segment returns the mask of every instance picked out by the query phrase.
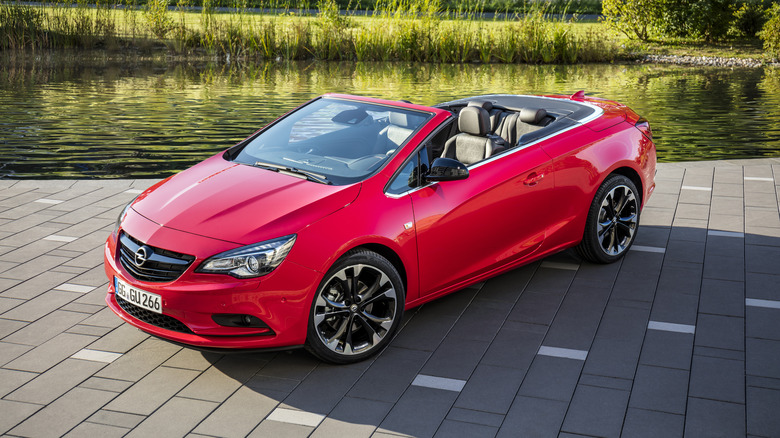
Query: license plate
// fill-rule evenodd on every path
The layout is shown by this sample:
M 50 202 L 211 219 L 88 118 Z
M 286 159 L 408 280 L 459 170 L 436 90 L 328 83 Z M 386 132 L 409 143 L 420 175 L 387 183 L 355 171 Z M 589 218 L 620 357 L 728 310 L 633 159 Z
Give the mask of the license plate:
M 123 299 L 137 306 L 155 313 L 162 314 L 162 303 L 161 296 L 134 287 L 115 277 L 115 290 L 117 295 Z

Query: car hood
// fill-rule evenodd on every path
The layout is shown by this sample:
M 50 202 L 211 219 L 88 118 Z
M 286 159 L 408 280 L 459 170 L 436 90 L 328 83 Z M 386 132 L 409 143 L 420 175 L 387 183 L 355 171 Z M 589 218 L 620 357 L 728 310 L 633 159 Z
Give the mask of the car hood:
M 360 190 L 360 184 L 341 186 L 326 185 L 255 167 L 228 162 L 220 156 L 215 156 L 154 186 L 139 196 L 132 206 L 137 213 L 162 226 L 198 235 L 245 245 L 295 233 L 310 224 L 346 206 L 356 198 Z

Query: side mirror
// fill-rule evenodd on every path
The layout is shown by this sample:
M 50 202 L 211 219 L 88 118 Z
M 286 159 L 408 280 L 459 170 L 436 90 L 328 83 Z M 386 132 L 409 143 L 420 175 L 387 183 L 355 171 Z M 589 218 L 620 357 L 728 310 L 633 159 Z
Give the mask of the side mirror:
M 450 181 L 466 179 L 469 175 L 469 171 L 465 165 L 459 161 L 449 158 L 436 158 L 433 162 L 429 173 L 425 177 L 427 181 Z

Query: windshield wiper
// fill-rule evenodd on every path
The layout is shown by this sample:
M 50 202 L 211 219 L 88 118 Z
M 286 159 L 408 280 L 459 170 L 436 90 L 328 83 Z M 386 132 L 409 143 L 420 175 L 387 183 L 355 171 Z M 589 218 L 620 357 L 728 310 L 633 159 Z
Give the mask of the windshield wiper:
M 328 185 L 332 184 L 325 176 L 304 170 L 265 162 L 257 161 L 252 165 L 260 168 L 277 172 L 282 172 L 290 174 L 294 176 L 302 176 L 308 180 Z

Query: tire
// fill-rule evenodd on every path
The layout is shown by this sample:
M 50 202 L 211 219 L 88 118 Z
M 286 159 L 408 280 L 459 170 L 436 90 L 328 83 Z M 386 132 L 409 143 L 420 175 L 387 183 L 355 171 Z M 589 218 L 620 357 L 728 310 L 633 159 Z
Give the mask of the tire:
M 318 288 L 311 307 L 308 327 L 306 347 L 312 354 L 324 361 L 339 364 L 358 362 L 380 352 L 392 339 L 402 319 L 405 302 L 405 292 L 402 280 L 392 263 L 377 253 L 365 250 L 352 250 L 339 259 L 326 274 Z
M 612 263 L 622 258 L 634 242 L 639 224 L 640 206 L 639 193 L 634 183 L 627 177 L 615 174 L 608 177 L 597 191 L 590 206 L 582 240 L 576 248 L 578 253 L 585 259 L 594 263 Z

